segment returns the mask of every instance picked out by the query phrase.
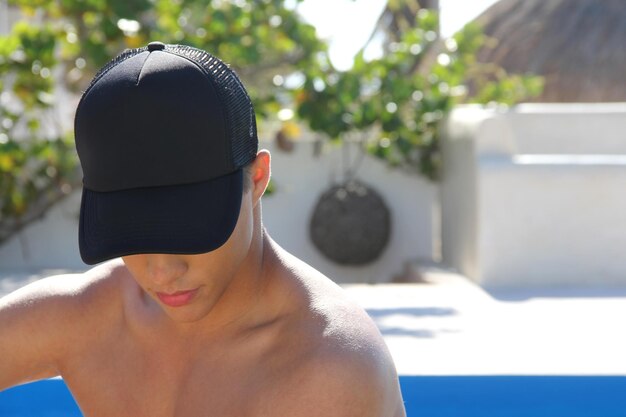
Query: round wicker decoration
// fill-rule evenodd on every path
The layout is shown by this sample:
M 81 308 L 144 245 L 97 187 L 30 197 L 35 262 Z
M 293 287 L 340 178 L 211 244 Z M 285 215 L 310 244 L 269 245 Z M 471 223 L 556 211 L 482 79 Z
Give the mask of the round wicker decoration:
M 314 209 L 310 224 L 310 235 L 315 246 L 328 258 L 341 265 L 362 265 L 373 262 L 380 256 L 387 245 L 390 237 L 391 219 L 389 210 L 380 195 L 369 187 L 357 181 L 353 180 L 345 184 L 334 186 L 322 194 Z

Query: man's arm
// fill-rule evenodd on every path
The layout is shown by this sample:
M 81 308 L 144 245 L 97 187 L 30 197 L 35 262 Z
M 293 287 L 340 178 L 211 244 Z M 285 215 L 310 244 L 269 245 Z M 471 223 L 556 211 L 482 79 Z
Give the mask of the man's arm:
M 44 279 L 28 285 L 0 299 L 0 390 L 23 383 L 54 376 L 59 374 L 59 362 L 63 355 L 66 343 L 64 336 L 75 332 L 76 315 L 80 313 L 78 300 L 80 292 L 76 284 L 81 276 L 62 275 Z

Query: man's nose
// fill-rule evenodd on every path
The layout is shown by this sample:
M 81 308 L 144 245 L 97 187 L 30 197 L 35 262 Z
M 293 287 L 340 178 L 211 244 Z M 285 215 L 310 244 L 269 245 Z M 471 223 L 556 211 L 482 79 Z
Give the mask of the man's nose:
M 149 254 L 147 261 L 148 272 L 153 283 L 162 286 L 171 284 L 183 276 L 187 272 L 188 266 L 186 262 L 183 259 L 176 255 L 160 254 Z

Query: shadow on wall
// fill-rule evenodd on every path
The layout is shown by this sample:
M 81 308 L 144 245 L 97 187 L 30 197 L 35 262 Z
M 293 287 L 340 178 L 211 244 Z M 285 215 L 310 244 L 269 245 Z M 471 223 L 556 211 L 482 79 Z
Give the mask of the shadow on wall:
M 626 287 L 621 286 L 619 287 L 576 287 L 520 288 L 514 287 L 510 288 L 482 287 L 490 296 L 499 301 L 508 302 L 520 302 L 527 301 L 531 299 L 540 299 L 555 298 L 559 299 L 572 298 L 626 298 Z
M 459 314 L 457 310 L 452 308 L 432 307 L 403 307 L 401 308 L 367 308 L 366 310 L 369 315 L 374 321 L 381 332 L 386 336 L 404 336 L 420 338 L 434 338 L 443 333 L 455 333 L 459 330 L 447 329 L 443 327 L 436 331 L 432 330 L 432 324 L 428 325 L 429 329 L 424 329 L 422 320 L 428 318 L 446 318 L 456 316 Z

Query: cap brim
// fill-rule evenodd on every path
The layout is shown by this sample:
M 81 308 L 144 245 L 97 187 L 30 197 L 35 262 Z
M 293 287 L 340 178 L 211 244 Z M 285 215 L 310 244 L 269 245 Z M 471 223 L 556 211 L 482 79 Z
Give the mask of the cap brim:
M 212 251 L 223 245 L 228 239 L 236 226 L 239 215 L 243 190 L 243 176 L 241 168 L 234 173 L 204 182 L 182 185 L 141 188 L 110 192 L 97 192 L 83 187 L 79 229 L 79 245 L 81 257 L 85 263 L 91 265 L 110 259 L 133 254 L 158 253 L 175 254 L 198 254 Z

